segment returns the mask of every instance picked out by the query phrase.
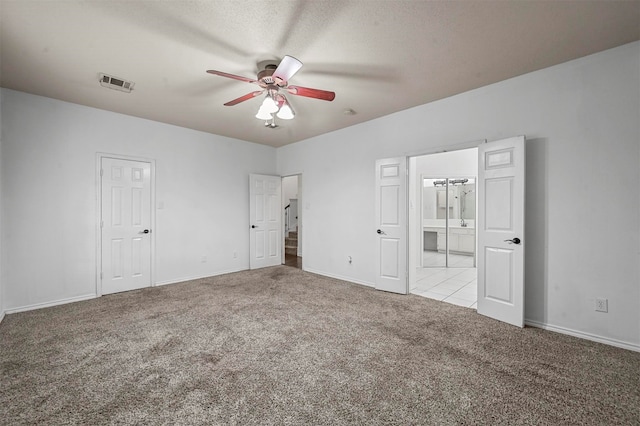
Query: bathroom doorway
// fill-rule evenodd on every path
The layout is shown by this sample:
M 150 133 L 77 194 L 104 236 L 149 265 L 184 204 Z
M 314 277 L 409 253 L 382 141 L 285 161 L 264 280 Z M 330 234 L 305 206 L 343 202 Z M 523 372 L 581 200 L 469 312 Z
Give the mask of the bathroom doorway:
M 476 234 L 477 201 L 476 180 L 478 164 L 478 148 L 469 148 L 455 151 L 411 157 L 409 161 L 409 209 L 410 293 L 470 308 L 476 309 L 477 287 L 476 255 L 477 251 Z

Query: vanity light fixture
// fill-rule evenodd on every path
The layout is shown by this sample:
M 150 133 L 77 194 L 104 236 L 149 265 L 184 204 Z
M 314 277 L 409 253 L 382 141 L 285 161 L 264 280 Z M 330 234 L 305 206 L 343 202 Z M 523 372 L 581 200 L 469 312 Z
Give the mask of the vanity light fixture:
M 450 179 L 448 182 L 449 185 L 465 184 L 470 180 L 466 178 L 462 178 L 464 179 Z M 434 187 L 440 185 L 444 186 L 448 183 L 447 182 L 446 180 L 435 180 L 433 183 Z

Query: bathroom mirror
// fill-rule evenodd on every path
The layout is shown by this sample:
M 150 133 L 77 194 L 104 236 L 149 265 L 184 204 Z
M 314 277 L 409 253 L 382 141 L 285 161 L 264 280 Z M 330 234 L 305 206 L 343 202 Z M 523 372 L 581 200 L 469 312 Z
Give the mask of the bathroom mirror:
M 422 192 L 423 234 L 423 266 L 428 267 L 471 267 L 475 266 L 475 228 L 476 206 L 476 179 L 459 177 L 429 178 L 423 178 Z
M 423 178 L 423 218 L 431 220 L 445 220 L 448 212 L 449 219 L 471 221 L 475 221 L 476 199 L 476 183 L 474 178 Z

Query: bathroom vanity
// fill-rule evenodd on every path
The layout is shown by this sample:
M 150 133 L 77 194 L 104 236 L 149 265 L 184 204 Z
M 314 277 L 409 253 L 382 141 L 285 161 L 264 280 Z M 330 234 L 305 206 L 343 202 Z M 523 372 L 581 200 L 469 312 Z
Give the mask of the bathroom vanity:
M 467 255 L 474 255 L 475 251 L 475 228 L 458 226 L 449 226 L 449 250 L 451 253 Z M 446 252 L 446 228 L 443 226 L 423 226 L 423 236 L 424 250 L 436 250 L 442 253 Z

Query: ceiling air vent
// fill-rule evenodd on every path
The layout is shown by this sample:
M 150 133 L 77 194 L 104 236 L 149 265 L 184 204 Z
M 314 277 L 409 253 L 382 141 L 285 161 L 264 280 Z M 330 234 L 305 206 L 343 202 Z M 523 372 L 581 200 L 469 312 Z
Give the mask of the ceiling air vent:
M 135 83 L 130 81 L 128 81 L 115 77 L 105 74 L 100 74 L 100 85 L 108 88 L 118 90 L 123 92 L 130 93 Z

